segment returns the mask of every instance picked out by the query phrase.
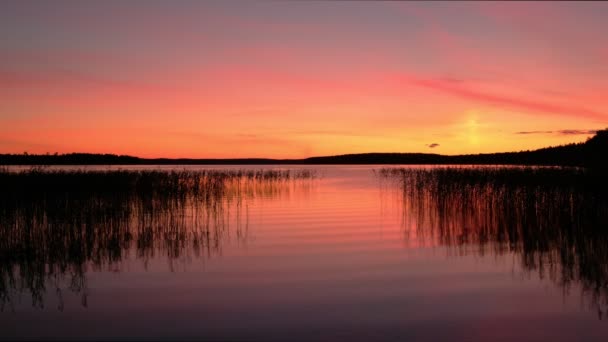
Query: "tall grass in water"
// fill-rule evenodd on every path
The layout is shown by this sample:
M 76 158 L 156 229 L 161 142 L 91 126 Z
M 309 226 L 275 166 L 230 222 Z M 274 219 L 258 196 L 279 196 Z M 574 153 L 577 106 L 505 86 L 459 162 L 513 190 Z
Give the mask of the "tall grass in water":
M 21 172 L 11 172 L 7 169 L 0 170 L 0 249 L 0 305 L 10 304 L 13 292 L 30 291 L 35 306 L 42 306 L 48 281 L 59 282 L 65 274 L 71 274 L 70 285 L 71 289 L 82 293 L 83 304 L 86 305 L 86 268 L 98 269 L 116 267 L 132 251 L 145 262 L 162 252 L 171 261 L 189 253 L 198 256 L 210 256 L 219 252 L 229 233 L 231 214 L 236 217 L 236 238 L 246 238 L 247 221 L 242 219 L 242 211 L 246 211 L 246 202 L 257 197 L 277 197 L 289 194 L 291 187 L 315 177 L 314 171 L 295 171 L 204 170 L 200 171 L 48 171 L 35 168 Z
M 603 174 L 595 170 L 566 168 L 505 168 L 497 167 L 457 168 L 449 167 L 428 169 L 383 169 L 378 172 L 380 176 L 397 182 L 402 197 L 405 231 L 410 237 L 414 236 L 422 243 L 447 246 L 449 251 L 460 254 L 476 253 L 481 255 L 513 253 L 518 256 L 522 267 L 527 272 L 537 272 L 541 278 L 547 277 L 562 287 L 566 293 L 574 285 L 580 286 L 593 303 L 600 303 L 605 307 L 608 303 L 608 181 Z

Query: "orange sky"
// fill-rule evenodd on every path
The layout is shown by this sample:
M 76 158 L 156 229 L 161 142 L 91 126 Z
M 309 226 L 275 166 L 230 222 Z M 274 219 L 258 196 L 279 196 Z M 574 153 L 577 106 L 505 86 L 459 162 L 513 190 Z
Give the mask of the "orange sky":
M 573 3 L 303 2 L 170 2 L 124 3 L 116 1 L 94 3 L 54 2 L 4 2 L 0 17 L 0 153 L 90 152 L 126 154 L 148 157 L 263 157 L 288 158 L 366 152 L 429 152 L 447 154 L 512 151 L 586 140 L 592 130 L 608 127 L 608 14 L 608 3 Z

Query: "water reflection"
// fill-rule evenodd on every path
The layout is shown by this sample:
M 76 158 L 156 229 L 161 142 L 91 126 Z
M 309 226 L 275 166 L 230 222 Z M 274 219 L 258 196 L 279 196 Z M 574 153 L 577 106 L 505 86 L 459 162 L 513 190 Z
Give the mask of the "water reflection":
M 145 263 L 160 254 L 171 262 L 184 256 L 209 257 L 221 253 L 222 246 L 233 232 L 237 241 L 246 241 L 248 237 L 248 204 L 257 198 L 267 199 L 288 196 L 295 186 L 300 191 L 306 190 L 315 174 L 309 170 L 286 171 L 266 170 L 262 171 L 222 170 L 178 171 L 163 172 L 157 171 L 51 171 L 34 169 L 22 172 L 0 171 L 0 186 L 3 190 L 0 202 L 0 305 L 2 310 L 13 307 L 13 300 L 25 291 L 31 294 L 33 306 L 43 308 L 45 294 L 53 288 L 59 300 L 59 310 L 63 309 L 62 288 L 81 294 L 82 305 L 87 306 L 87 271 L 120 269 L 121 261 L 132 254 Z
M 435 168 L 431 169 L 383 169 L 379 171 L 380 177 L 399 189 L 403 210 L 402 217 L 406 241 L 417 244 L 446 246 L 451 255 L 502 255 L 514 252 L 525 272 L 537 272 L 541 278 L 548 278 L 563 289 L 565 295 L 574 287 L 581 288 L 583 297 L 597 310 L 600 320 L 605 314 L 608 300 L 608 184 L 601 172 L 594 170 L 563 168 Z

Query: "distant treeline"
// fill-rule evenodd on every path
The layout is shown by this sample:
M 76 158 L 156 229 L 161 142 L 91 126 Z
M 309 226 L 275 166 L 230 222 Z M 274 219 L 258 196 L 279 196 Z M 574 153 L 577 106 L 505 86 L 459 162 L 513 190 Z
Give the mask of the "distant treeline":
M 606 157 L 608 150 L 608 129 L 598 131 L 595 136 L 583 143 L 577 143 L 528 151 L 482 154 L 459 155 L 451 156 L 437 154 L 417 153 L 369 153 L 332 156 L 314 157 L 302 159 L 274 159 L 252 158 L 228 159 L 192 159 L 182 158 L 178 159 L 160 158 L 151 159 L 123 155 L 78 153 L 45 155 L 21 154 L 0 154 L 0 165 L 168 165 L 172 164 L 189 165 L 209 165 L 213 164 L 234 165 L 293 164 L 476 164 L 559 165 L 582 166 L 608 166 L 608 161 Z

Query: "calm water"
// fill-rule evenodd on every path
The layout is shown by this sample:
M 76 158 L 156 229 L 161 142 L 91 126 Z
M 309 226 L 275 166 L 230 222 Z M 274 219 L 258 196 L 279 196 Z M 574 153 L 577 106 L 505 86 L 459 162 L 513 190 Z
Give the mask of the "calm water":
M 26 206 L 5 198 L 2 210 L 2 237 L 0 267 L 0 339 L 144 339 L 281 340 L 457 340 L 607 340 L 608 330 L 606 297 L 608 281 L 607 203 L 596 195 L 551 189 L 497 185 L 451 189 L 443 193 L 434 185 L 417 186 L 401 174 L 379 173 L 380 166 L 306 166 L 287 169 L 314 169 L 318 177 L 286 180 L 246 180 L 231 183 L 221 194 L 195 198 L 119 197 L 80 198 L 74 195 Z M 125 169 L 200 170 L 210 167 L 121 167 Z M 212 169 L 274 169 L 268 166 L 221 167 Z M 62 226 L 77 226 L 67 232 Z

